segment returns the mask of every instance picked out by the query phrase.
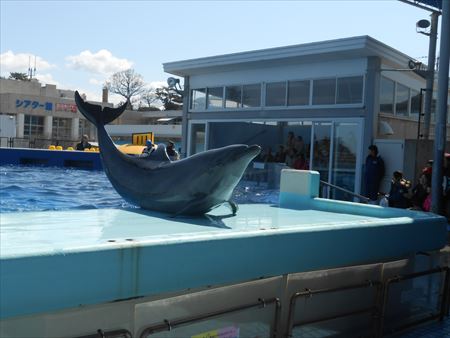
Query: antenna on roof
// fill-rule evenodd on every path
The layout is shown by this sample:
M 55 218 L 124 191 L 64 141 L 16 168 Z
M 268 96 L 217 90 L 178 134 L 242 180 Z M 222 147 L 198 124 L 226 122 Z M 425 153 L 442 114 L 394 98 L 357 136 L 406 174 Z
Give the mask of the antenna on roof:
M 36 75 L 36 55 L 34 58 L 34 68 L 31 67 L 31 55 L 29 55 L 29 63 L 28 72 L 28 76 L 30 80 Z

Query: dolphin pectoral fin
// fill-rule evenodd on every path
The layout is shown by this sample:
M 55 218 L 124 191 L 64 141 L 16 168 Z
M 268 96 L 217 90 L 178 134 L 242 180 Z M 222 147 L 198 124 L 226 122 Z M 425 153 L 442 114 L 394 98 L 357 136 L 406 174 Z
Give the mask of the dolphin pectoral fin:
M 204 201 L 204 198 L 203 198 L 199 200 L 194 200 L 189 202 L 182 208 L 175 213 L 176 214 L 171 215 L 171 218 L 174 218 L 185 213 L 190 209 L 200 204 Z
M 236 215 L 237 212 L 239 208 L 237 204 L 233 201 L 232 200 L 228 200 L 227 202 L 232 212 L 233 216 Z

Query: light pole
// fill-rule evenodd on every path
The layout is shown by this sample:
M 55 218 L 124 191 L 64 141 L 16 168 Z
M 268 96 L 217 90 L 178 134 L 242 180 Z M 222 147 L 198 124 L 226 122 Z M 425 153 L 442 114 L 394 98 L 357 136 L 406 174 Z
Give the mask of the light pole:
M 427 74 L 426 87 L 424 109 L 424 131 L 423 135 L 425 140 L 429 139 L 429 135 L 431 116 L 431 110 L 433 93 L 434 75 L 435 64 L 436 54 L 437 32 L 438 20 L 439 12 L 432 12 L 431 17 L 431 25 L 429 33 L 421 32 L 423 34 L 428 35 L 430 40 L 429 45 L 428 57 L 427 68 Z

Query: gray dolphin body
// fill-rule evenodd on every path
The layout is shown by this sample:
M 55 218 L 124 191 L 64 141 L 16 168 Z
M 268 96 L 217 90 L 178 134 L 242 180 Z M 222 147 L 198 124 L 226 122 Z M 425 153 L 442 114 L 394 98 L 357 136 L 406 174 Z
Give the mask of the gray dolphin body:
M 126 200 L 145 209 L 179 215 L 201 215 L 226 202 L 230 203 L 235 214 L 236 210 L 235 204 L 230 200 L 233 191 L 251 160 L 261 152 L 260 146 L 234 145 L 202 152 L 181 160 L 171 162 L 166 153 L 165 147 L 161 145 L 149 156 L 145 158 L 140 158 L 129 156 L 118 150 L 107 133 L 104 126 L 118 117 L 125 110 L 126 104 L 118 108 L 105 108 L 85 102 L 80 96 L 78 92 L 75 92 L 75 101 L 81 113 L 97 127 L 101 159 L 106 174 L 115 189 Z

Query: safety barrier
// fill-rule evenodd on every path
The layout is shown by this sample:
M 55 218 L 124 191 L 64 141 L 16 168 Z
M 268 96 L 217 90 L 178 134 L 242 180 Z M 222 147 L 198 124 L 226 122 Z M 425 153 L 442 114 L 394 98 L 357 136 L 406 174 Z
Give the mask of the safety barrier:
M 294 293 L 291 297 L 288 315 L 287 332 L 287 337 L 292 337 L 292 334 L 294 327 L 304 326 L 336 319 L 363 314 L 369 314 L 372 320 L 372 331 L 374 336 L 375 336 L 377 325 L 376 319 L 377 307 L 377 301 L 381 287 L 381 283 L 377 281 L 366 281 L 359 284 L 354 284 L 340 287 L 314 290 L 308 289 Z M 336 313 L 318 318 L 310 319 L 312 320 L 295 321 L 295 312 L 297 300 L 303 298 L 311 298 L 317 295 L 348 291 L 349 290 L 361 289 L 363 288 L 373 288 L 374 292 L 372 305 L 368 307 L 360 308 L 349 311 L 339 311 L 338 308 Z
M 6 137 L 0 137 L 0 147 L 11 148 L 29 148 L 44 149 L 48 149 L 50 145 L 54 145 L 55 147 L 60 146 L 64 149 L 69 147 L 73 147 L 80 140 L 55 139 L 32 138 Z
M 227 321 L 224 316 L 236 314 L 253 309 L 266 309 L 270 306 L 274 306 L 272 314 L 266 313 L 271 319 L 270 328 L 263 336 L 276 338 L 298 336 L 293 333 L 294 328 L 304 328 L 319 323 L 308 331 L 318 337 L 323 329 L 319 325 L 324 323 L 347 318 L 347 325 L 351 325 L 346 329 L 358 330 L 357 326 L 363 327 L 365 322 L 354 321 L 348 322 L 349 317 L 364 316 L 370 324 L 364 327 L 364 333 L 352 331 L 352 334 L 361 334 L 372 337 L 383 337 L 395 334 L 428 321 L 437 319 L 442 320 L 449 314 L 450 278 L 450 267 L 444 266 L 424 271 L 388 278 L 382 282 L 367 280 L 358 283 L 318 289 L 306 289 L 293 293 L 290 298 L 286 316 L 281 319 L 281 300 L 275 297 L 267 299 L 259 298 L 257 302 L 243 304 L 185 317 L 172 319 L 166 319 L 142 328 L 135 333 L 135 337 L 144 338 L 154 336 L 158 333 L 173 331 L 182 327 L 188 327 L 197 324 L 204 324 L 211 320 Z M 394 321 L 397 326 L 386 330 L 385 326 L 386 316 L 389 304 L 390 290 L 393 284 L 428 276 L 435 274 L 445 274 L 442 283 L 439 287 L 439 296 L 437 300 L 439 311 L 418 320 L 413 320 L 401 325 Z M 311 300 L 321 297 L 336 297 L 336 306 L 331 306 L 325 311 L 322 307 L 321 315 L 304 319 L 307 312 L 298 312 L 299 300 L 304 300 L 305 311 L 316 311 L 318 306 Z M 133 338 L 129 330 L 121 329 L 113 331 L 104 331 L 100 330 L 90 335 L 75 337 L 78 338 Z M 337 333 L 346 328 L 336 322 L 327 326 Z M 198 337 L 215 336 L 217 329 L 210 332 L 201 333 Z M 367 304 L 361 304 L 361 295 L 367 298 Z M 187 335 L 174 331 L 174 337 Z M 233 327 L 228 327 L 230 336 L 233 336 Z M 396 303 L 404 297 L 401 293 L 400 297 L 395 298 Z M 359 302 L 351 302 L 356 297 Z M 236 334 L 240 336 L 236 327 Z M 285 328 L 281 331 L 276 331 L 281 328 Z M 390 304 L 394 306 L 399 304 Z
M 116 330 L 110 331 L 104 331 L 100 329 L 94 334 L 83 336 L 75 337 L 78 338 L 132 338 L 132 335 L 130 331 L 123 329 Z
M 396 333 L 421 324 L 425 322 L 438 319 L 442 321 L 447 314 L 448 317 L 449 307 L 450 268 L 447 266 L 443 267 L 439 267 L 425 271 L 397 276 L 387 279 L 383 284 L 383 298 L 380 313 L 379 336 Z M 385 329 L 385 322 L 391 286 L 395 283 L 398 283 L 423 277 L 435 274 L 441 274 L 444 273 L 445 275 L 442 288 L 440 300 L 437 305 L 440 311 L 432 313 L 427 316 L 407 322 L 395 327 L 393 327 L 388 330 Z
M 270 337 L 277 338 L 277 329 L 279 317 L 280 302 L 278 298 L 273 298 L 265 300 L 260 298 L 257 302 L 224 309 L 195 316 L 182 318 L 169 321 L 167 319 L 163 322 L 146 327 L 142 332 L 139 337 L 144 338 L 156 333 L 166 331 L 170 331 L 178 327 L 213 318 L 223 315 L 231 313 L 253 309 L 263 309 L 270 305 L 274 305 L 274 317 L 271 329 Z

